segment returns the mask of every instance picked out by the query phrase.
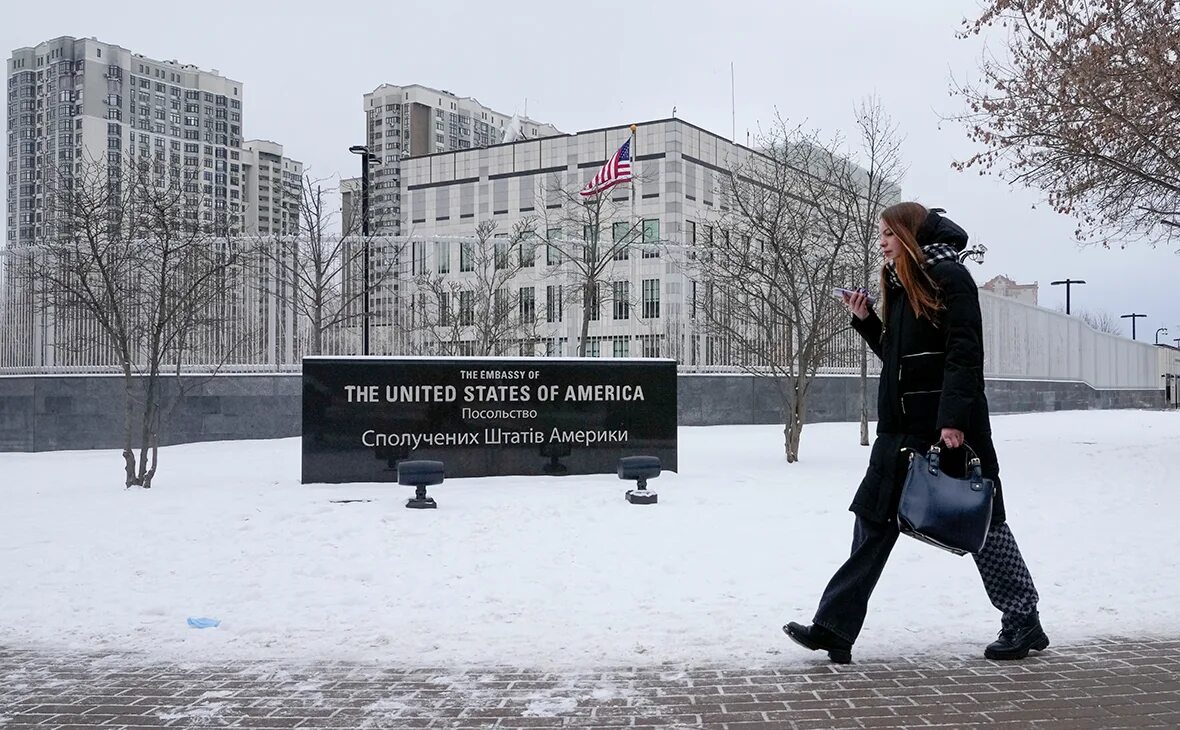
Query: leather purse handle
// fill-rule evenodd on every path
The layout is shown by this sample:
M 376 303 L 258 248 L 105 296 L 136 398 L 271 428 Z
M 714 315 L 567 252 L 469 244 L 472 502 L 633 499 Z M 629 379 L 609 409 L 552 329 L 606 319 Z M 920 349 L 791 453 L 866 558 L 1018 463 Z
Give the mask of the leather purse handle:
M 981 460 L 973 449 L 964 441 L 962 448 L 967 450 L 969 457 L 966 465 L 967 469 L 972 475 L 974 481 L 978 481 L 982 480 Z M 940 463 L 941 447 L 938 443 L 934 443 L 929 449 L 926 456 L 928 461 L 931 474 L 936 474 L 940 469 Z

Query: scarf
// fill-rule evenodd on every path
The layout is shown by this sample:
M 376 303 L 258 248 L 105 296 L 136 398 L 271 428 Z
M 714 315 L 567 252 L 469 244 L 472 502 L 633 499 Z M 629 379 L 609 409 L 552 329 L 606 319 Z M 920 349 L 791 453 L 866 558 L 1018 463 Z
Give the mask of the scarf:
M 944 243 L 933 243 L 922 248 L 926 260 L 924 266 L 928 268 L 942 261 L 958 261 L 958 251 L 954 246 Z M 886 265 L 886 280 L 891 289 L 902 289 L 902 283 L 896 272 L 894 261 L 888 261 Z

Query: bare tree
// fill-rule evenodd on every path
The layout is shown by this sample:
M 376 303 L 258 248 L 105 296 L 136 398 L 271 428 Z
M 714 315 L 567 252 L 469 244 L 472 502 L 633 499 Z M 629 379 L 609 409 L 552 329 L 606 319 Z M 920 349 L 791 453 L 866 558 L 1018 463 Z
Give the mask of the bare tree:
M 1175 52 L 1180 46 L 1180 5 L 1174 0 L 988 0 L 978 20 L 965 22 L 962 38 L 999 26 L 1007 32 L 1007 58 L 983 57 L 979 83 L 952 83 L 952 89 L 968 103 L 969 112 L 955 118 L 965 123 L 969 136 L 985 149 L 956 165 L 960 169 L 974 168 L 1043 190 L 1054 210 L 1077 218 L 1076 237 L 1109 245 L 1110 239 L 1156 236 L 1175 242 L 1180 234 L 1180 156 L 1175 141 L 1180 135 L 1180 69 Z
M 1118 318 L 1106 311 L 1092 310 L 1074 310 L 1076 317 L 1080 319 L 1089 327 L 1100 333 L 1119 335 L 1123 334 L 1122 326 Z M 1054 310 L 1064 315 L 1065 311 L 1064 305 L 1057 305 Z
M 659 240 L 644 240 L 643 223 L 631 214 L 630 197 L 617 194 L 629 189 L 617 186 L 587 198 L 580 195 L 581 181 L 565 183 L 560 175 L 552 175 L 549 180 L 539 206 L 544 212 L 546 255 L 559 264 L 562 280 L 569 283 L 569 302 L 581 311 L 581 326 L 577 354 L 584 357 L 589 337 L 590 322 L 600 317 L 603 306 L 614 302 L 614 287 L 608 289 L 609 275 L 617 261 L 624 261 L 632 255 L 642 255 L 640 246 L 647 246 L 652 251 L 658 250 Z M 642 183 L 642 176 L 636 176 Z
M 490 356 L 506 354 L 513 343 L 527 343 L 538 339 L 535 291 L 531 297 L 524 293 L 529 288 L 520 286 L 522 272 L 535 266 L 540 242 L 531 218 L 517 223 L 510 232 L 498 233 L 495 221 L 483 221 L 477 224 L 474 238 L 459 240 L 460 256 L 458 276 L 449 271 L 426 271 L 415 274 L 416 300 L 411 303 L 411 316 L 418 341 L 429 350 L 441 353 Z M 434 241 L 434 245 L 449 246 L 452 241 Z M 449 251 L 444 260 L 450 260 Z
M 806 413 L 808 390 L 823 359 L 831 354 L 838 335 L 845 329 L 844 311 L 831 296 L 840 274 L 860 265 L 856 257 L 861 221 L 851 216 L 838 186 L 855 176 L 852 163 L 840 155 L 841 140 L 824 141 L 816 134 L 789 127 L 779 118 L 771 131 L 759 138 L 758 151 L 734 167 L 724 183 L 722 206 L 730 209 L 707 235 L 698 257 L 699 274 L 705 288 L 703 316 L 711 359 L 722 359 L 774 384 L 785 413 L 784 444 L 788 462 L 797 462 Z
M 1086 324 L 1096 331 L 1109 334 L 1122 335 L 1123 331 L 1118 318 L 1104 311 L 1083 311 L 1078 315 Z
M 103 353 L 122 370 L 124 382 L 124 469 L 126 486 L 150 488 L 157 471 L 159 438 L 163 423 L 193 384 L 186 385 L 180 377 L 164 380 L 169 370 L 179 376 L 183 363 L 200 363 L 214 373 L 254 337 L 235 330 L 232 312 L 240 306 L 242 264 L 249 253 L 245 245 L 212 235 L 220 227 L 209 201 L 201 200 L 195 183 L 182 187 L 179 178 L 165 179 L 162 166 L 142 161 L 119 163 L 78 162 L 74 170 L 64 167 L 52 175 L 49 234 L 29 252 L 34 276 L 54 321 L 60 323 L 56 346 Z
M 884 262 L 879 245 L 879 221 L 883 209 L 899 201 L 900 183 L 906 170 L 901 151 L 902 140 L 897 125 L 883 108 L 879 99 L 870 96 L 859 103 L 854 111 L 859 135 L 859 154 L 853 157 L 859 162 L 858 166 L 835 165 L 832 172 L 842 176 L 835 182 L 845 214 L 856 221 L 855 249 L 856 257 L 856 284 L 870 290 L 878 287 L 877 273 Z M 868 347 L 862 340 L 860 344 L 860 444 L 866 446 L 870 444 L 868 431 L 870 398 L 868 386 Z
M 385 286 L 397 273 L 407 244 L 386 239 L 362 236 L 360 215 L 345 216 L 347 223 L 339 235 L 335 234 L 337 212 L 329 205 L 337 189 L 326 185 L 328 181 L 307 176 L 302 180 L 299 201 L 299 222 L 295 236 L 275 236 L 260 242 L 260 248 L 275 273 L 270 282 L 270 292 L 282 306 L 291 307 L 310 329 L 306 354 L 316 355 L 325 353 L 325 335 L 362 322 L 366 290 L 364 284 L 365 250 L 369 248 L 369 295 Z

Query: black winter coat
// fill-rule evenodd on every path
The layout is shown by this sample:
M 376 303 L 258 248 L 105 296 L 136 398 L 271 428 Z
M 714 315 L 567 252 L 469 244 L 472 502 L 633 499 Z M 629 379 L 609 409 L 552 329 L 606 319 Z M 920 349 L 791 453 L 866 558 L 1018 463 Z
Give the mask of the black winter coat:
M 868 469 L 849 509 L 872 522 L 894 520 L 908 461 L 902 451 L 905 447 L 924 451 L 939 440 L 942 427 L 963 430 L 966 441 L 980 457 L 984 476 L 995 480 L 996 490 L 993 513 L 993 525 L 1005 521 L 998 462 L 992 440 L 987 400 L 984 392 L 982 327 L 977 286 L 965 267 L 956 261 L 941 261 L 926 270 L 938 288 L 938 297 L 944 308 L 935 323 L 917 318 L 903 289 L 890 290 L 889 321 L 885 324 L 873 310 L 864 321 L 854 317 L 852 324 L 882 361 L 879 389 L 877 438 L 872 448 Z M 943 463 L 949 473 L 962 472 L 964 449 L 944 453 Z

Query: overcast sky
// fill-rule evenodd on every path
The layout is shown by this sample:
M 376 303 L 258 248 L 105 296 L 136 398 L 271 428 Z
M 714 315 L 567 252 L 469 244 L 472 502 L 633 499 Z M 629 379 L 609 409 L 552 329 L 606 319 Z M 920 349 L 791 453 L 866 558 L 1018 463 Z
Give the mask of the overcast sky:
M 977 13 L 976 0 L 828 0 L 824 2 L 725 0 L 600 1 L 531 3 L 444 1 L 200 0 L 179 16 L 157 0 L 102 3 L 63 0 L 53 3 L 5 3 L 0 32 L 4 52 L 62 35 L 93 36 L 154 58 L 195 64 L 243 82 L 243 137 L 273 139 L 317 177 L 355 174 L 357 159 L 347 147 L 364 141 L 363 94 L 386 82 L 441 87 L 507 113 L 524 111 L 567 132 L 669 117 L 674 106 L 680 118 L 726 136 L 731 130 L 730 63 L 734 63 L 738 142 L 780 112 L 790 120 L 830 132 L 854 133 L 852 110 L 859 98 L 875 93 L 900 126 L 909 170 L 903 184 L 904 196 L 942 208 L 989 249 L 984 265 L 968 264 L 980 283 L 1001 272 L 1020 282 L 1039 281 L 1041 306 L 1054 307 L 1064 302 L 1064 289 L 1047 283 L 1068 276 L 1089 282 L 1074 290 L 1074 306 L 1118 315 L 1134 311 L 1150 315 L 1138 323 L 1139 339 L 1151 339 L 1157 327 L 1169 327 L 1171 338 L 1180 337 L 1180 255 L 1140 244 L 1128 250 L 1080 249 L 1072 239 L 1073 221 L 1038 205 L 1038 194 L 988 177 L 952 171 L 951 162 L 975 151 L 961 127 L 939 119 L 957 111 L 960 102 L 948 94 L 949 79 L 974 76 L 983 43 L 954 38 L 963 18 Z M 1000 48 L 998 34 L 985 40 Z

